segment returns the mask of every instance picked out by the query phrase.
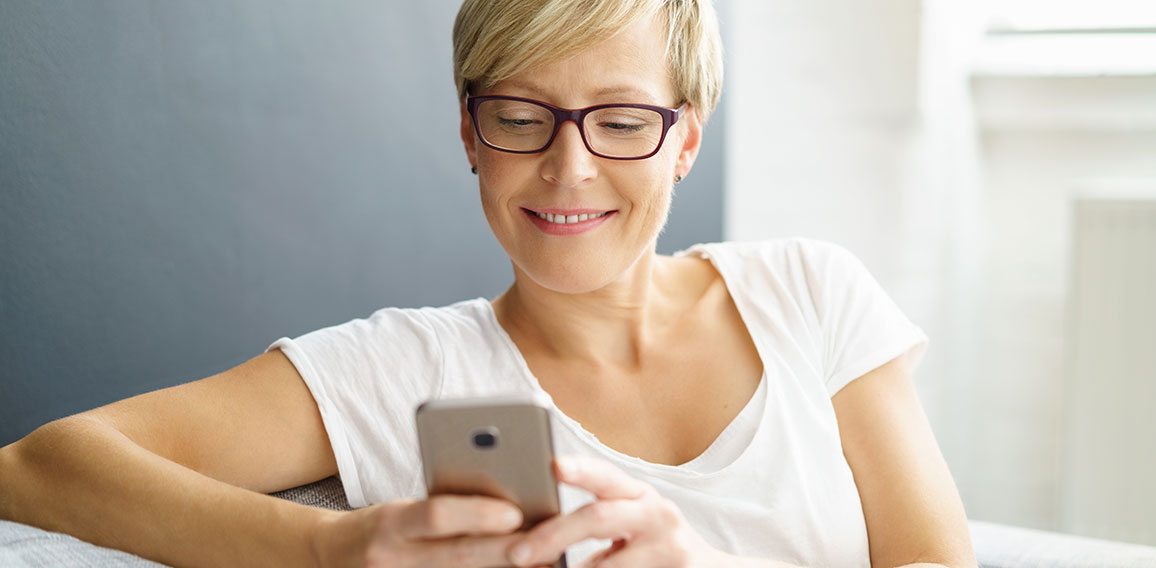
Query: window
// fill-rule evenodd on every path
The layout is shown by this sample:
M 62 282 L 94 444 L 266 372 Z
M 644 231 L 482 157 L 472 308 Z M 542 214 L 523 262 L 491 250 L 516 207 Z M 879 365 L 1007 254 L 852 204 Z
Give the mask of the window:
M 988 11 L 987 28 L 990 34 L 1069 33 L 1156 33 L 1156 2 L 1145 0 L 1097 0 L 1093 1 L 1053 0 L 1002 0 L 992 3 Z
M 1156 75 L 1156 0 L 994 0 L 987 6 L 985 37 L 976 54 L 973 70 L 976 74 L 992 76 L 1113 76 Z

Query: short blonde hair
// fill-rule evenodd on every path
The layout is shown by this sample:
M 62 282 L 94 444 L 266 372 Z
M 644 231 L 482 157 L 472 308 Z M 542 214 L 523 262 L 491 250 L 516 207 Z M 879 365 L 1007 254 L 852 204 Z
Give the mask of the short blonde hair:
M 681 98 L 693 105 L 704 123 L 716 105 L 721 93 L 723 71 L 721 45 L 716 14 L 711 0 L 464 0 L 453 28 L 454 77 L 460 100 L 525 70 L 565 59 L 609 38 L 639 20 L 662 12 L 667 28 L 666 58 L 673 83 Z

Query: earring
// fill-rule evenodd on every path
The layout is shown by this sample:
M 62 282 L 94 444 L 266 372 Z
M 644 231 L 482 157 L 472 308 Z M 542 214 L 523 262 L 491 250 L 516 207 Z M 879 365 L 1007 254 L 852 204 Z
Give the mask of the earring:
M 476 175 L 477 173 L 477 168 L 475 167 L 471 167 L 471 173 L 472 173 Z
M 676 184 L 680 183 L 682 181 L 683 177 L 684 176 L 679 175 L 676 175 L 674 182 Z

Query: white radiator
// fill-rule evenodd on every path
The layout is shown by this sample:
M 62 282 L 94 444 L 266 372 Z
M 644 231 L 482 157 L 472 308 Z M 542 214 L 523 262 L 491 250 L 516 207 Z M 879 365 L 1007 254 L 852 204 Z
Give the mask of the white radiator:
M 1061 529 L 1071 533 L 1156 545 L 1156 199 L 1127 198 L 1082 198 L 1074 200 L 1067 344 L 1067 371 L 1064 402 L 1060 482 Z

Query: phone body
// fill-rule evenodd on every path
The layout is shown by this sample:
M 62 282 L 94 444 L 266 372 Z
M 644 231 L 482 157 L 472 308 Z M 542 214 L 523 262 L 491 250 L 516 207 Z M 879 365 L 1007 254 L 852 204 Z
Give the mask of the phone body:
M 553 445 L 547 400 L 540 395 L 527 394 L 495 397 L 437 400 L 425 402 L 416 409 L 417 431 L 427 492 L 430 496 L 441 494 L 483 495 L 511 501 L 523 511 L 523 530 L 560 513 L 558 486 L 553 470 Z M 564 554 L 554 567 L 566 568 L 566 559 Z

